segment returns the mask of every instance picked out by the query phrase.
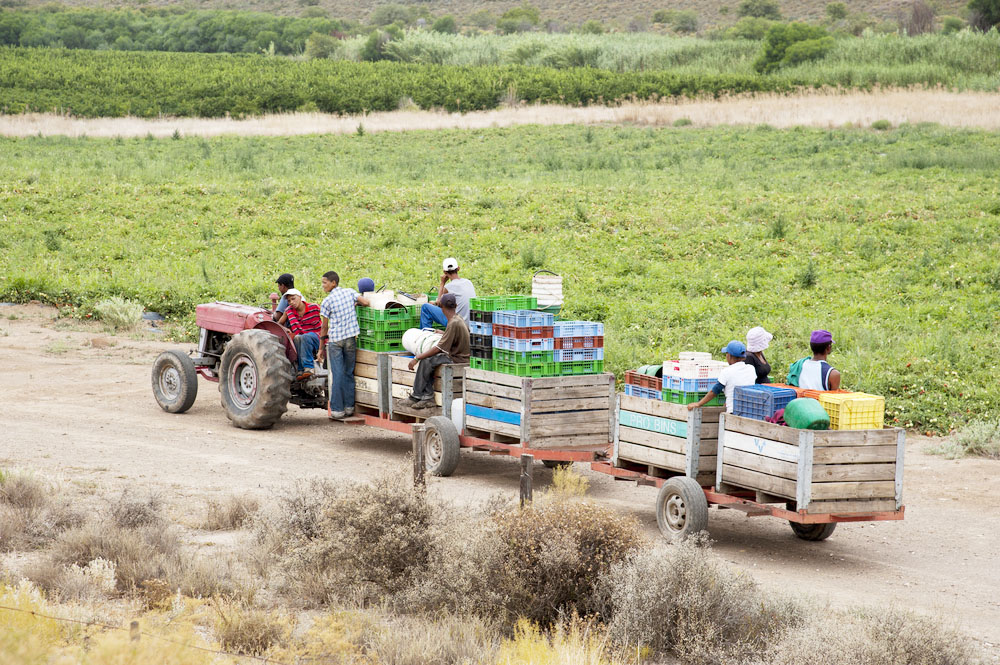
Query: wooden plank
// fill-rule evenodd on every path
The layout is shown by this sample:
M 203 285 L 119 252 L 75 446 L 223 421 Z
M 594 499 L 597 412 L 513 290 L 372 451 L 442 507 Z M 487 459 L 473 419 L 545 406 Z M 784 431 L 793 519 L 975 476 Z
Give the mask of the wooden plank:
M 687 417 L 682 421 L 633 411 L 622 408 L 618 413 L 619 422 L 624 426 L 652 431 L 664 435 L 680 437 L 686 437 L 688 433 Z
M 791 499 L 795 499 L 796 485 L 795 481 L 777 477 L 729 465 L 722 462 L 722 482 L 754 490 L 759 490 Z
M 882 464 L 848 464 L 826 465 L 813 465 L 813 482 L 854 481 L 894 481 L 896 473 L 896 465 L 892 462 Z
M 356 364 L 369 364 L 375 366 L 378 364 L 378 360 L 379 352 L 377 352 L 365 349 L 357 349 L 355 359 Z
M 723 446 L 727 449 L 732 449 L 790 462 L 797 463 L 799 458 L 799 447 L 755 436 L 735 432 L 728 429 L 728 424 L 730 416 L 726 416 L 726 428 Z
M 534 434 L 535 438 L 543 438 L 547 436 L 577 434 L 602 434 L 609 440 L 609 423 L 605 418 L 601 423 L 585 422 L 570 422 L 540 426 L 532 426 L 532 431 Z
M 609 445 L 607 436 L 602 434 L 589 434 L 587 435 L 555 436 L 539 437 L 528 442 L 528 446 L 533 449 L 546 450 L 584 450 L 598 452 L 605 452 Z
M 895 492 L 895 485 L 893 481 L 874 481 L 872 482 L 824 482 L 812 484 L 812 496 L 814 500 L 837 499 L 872 499 L 893 497 Z
M 532 389 L 532 380 L 525 379 L 522 384 L 523 395 L 520 412 L 521 416 L 521 429 L 520 436 L 522 441 L 530 441 L 532 436 L 532 431 L 535 421 L 529 417 L 529 413 Z
M 896 510 L 902 506 L 902 492 L 904 465 L 905 443 L 905 433 L 901 428 L 897 432 L 897 458 L 895 464 L 895 474 L 894 478 L 895 486 L 895 495 L 894 495 Z
M 473 392 L 466 390 L 466 404 L 474 405 L 515 412 L 520 412 L 522 403 L 518 400 L 505 399 L 505 398 Z
M 421 421 L 431 417 L 444 415 L 442 407 L 438 406 L 422 409 L 415 409 L 407 405 L 405 400 L 394 398 L 392 401 L 392 416 L 395 418 L 401 415 L 410 417 Z
M 683 474 L 686 472 L 686 455 L 635 444 L 622 441 L 619 445 L 619 458 L 626 461 L 648 464 Z M 715 469 L 717 461 L 715 455 L 699 457 L 698 473 L 708 473 Z
M 683 455 L 686 451 L 687 442 L 686 438 L 665 435 L 647 430 L 629 427 L 619 424 L 619 440 L 676 453 Z M 714 453 L 714 449 L 708 453 Z
M 884 429 L 860 430 L 842 430 L 814 431 L 815 446 L 856 446 L 879 445 L 891 445 L 896 444 L 899 428 L 886 428 Z
M 608 425 L 607 412 L 603 410 L 592 410 L 588 411 L 578 411 L 538 415 L 531 415 L 529 419 L 532 426 L 539 425 L 539 426 L 575 423 L 602 423 L 606 426 Z
M 621 393 L 621 409 L 625 410 L 678 421 L 687 421 L 689 413 L 685 405 L 682 405 L 645 398 L 627 395 Z
M 897 446 L 890 446 L 833 447 L 818 448 L 814 449 L 814 464 L 841 464 L 864 463 L 896 462 L 897 454 Z
M 533 388 L 541 390 L 549 388 L 564 389 L 585 386 L 600 386 L 606 389 L 610 382 L 614 382 L 614 375 L 609 373 L 568 376 L 531 378 Z
M 836 501 L 812 501 L 806 510 L 807 514 L 828 514 L 832 513 L 839 514 L 884 512 L 896 510 L 895 501 L 891 499 L 877 499 L 875 500 L 862 500 L 852 501 L 848 500 Z
M 370 406 L 377 408 L 379 407 L 378 393 L 355 389 L 355 403 Z
M 494 432 L 513 437 L 520 437 L 520 426 L 476 417 L 465 414 L 465 422 L 467 426 L 489 432 Z
M 393 384 L 403 385 L 413 387 L 415 380 L 415 371 L 393 369 L 391 372 L 391 380 Z M 443 386 L 443 380 L 439 377 L 435 377 L 433 386 L 436 391 L 441 391 Z M 455 392 L 461 392 L 461 385 L 454 385 Z M 455 382 L 459 382 L 459 379 L 455 379 Z
M 378 381 L 375 379 L 354 376 L 355 389 L 357 392 L 358 390 L 369 392 L 378 395 Z
M 530 412 L 534 414 L 570 410 L 581 410 L 600 409 L 605 412 L 610 408 L 608 395 L 603 395 L 605 396 L 586 399 L 560 400 L 538 400 L 533 398 L 530 403 Z
M 466 379 L 471 380 L 514 387 L 519 390 L 522 388 L 521 377 L 516 377 L 501 373 L 487 371 L 470 367 L 466 370 L 465 375 Z
M 798 463 L 758 455 L 726 447 L 723 454 L 723 463 L 729 465 L 791 480 L 797 480 Z
M 378 369 L 376 365 L 362 364 L 356 364 L 354 370 L 354 377 L 361 377 L 373 379 L 378 379 Z
M 392 397 L 396 399 L 407 399 L 411 393 L 411 387 L 398 384 L 393 384 L 391 390 Z M 434 401 L 437 406 L 443 406 L 443 394 L 439 391 L 435 391 L 433 394 Z
M 615 409 L 610 421 L 612 434 L 612 447 L 611 462 L 613 466 L 619 466 L 618 459 L 618 453 L 620 441 L 620 427 L 616 415 L 620 407 L 620 396 L 615 396 Z
M 501 385 L 487 383 L 480 381 L 466 379 L 465 383 L 466 389 L 469 391 L 488 395 L 492 395 L 512 399 L 521 400 L 523 396 L 523 392 L 521 388 L 517 388 Z
M 793 445 L 798 445 L 800 430 L 763 421 L 735 416 L 727 413 L 725 420 L 727 430 Z
M 609 395 L 608 387 L 605 385 L 589 386 L 562 388 L 542 388 L 532 387 L 535 400 L 544 400 L 577 398 L 589 398 L 602 397 L 607 399 Z

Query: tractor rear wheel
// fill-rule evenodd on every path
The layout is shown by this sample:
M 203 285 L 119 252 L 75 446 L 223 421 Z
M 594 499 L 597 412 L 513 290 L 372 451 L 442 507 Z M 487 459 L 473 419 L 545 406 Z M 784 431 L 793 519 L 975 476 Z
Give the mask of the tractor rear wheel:
M 187 354 L 177 350 L 169 350 L 160 354 L 154 362 L 152 370 L 152 388 L 155 400 L 162 409 L 169 413 L 184 413 L 194 404 L 198 392 L 197 374 L 193 361 Z
M 220 376 L 220 389 L 223 408 L 234 425 L 244 429 L 264 429 L 272 426 L 287 409 L 287 404 L 291 396 L 290 386 L 293 379 L 292 366 L 286 355 L 284 346 L 277 336 L 263 330 L 246 330 L 234 336 L 227 344 L 221 359 Z

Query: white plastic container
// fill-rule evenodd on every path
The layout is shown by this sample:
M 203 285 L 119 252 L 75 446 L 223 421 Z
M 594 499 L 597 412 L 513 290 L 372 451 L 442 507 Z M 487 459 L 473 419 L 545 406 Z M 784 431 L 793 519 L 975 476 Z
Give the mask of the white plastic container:
M 563 281 L 561 276 L 557 275 L 539 273 L 533 276 L 532 281 L 532 296 L 537 299 L 537 305 L 540 307 L 561 306 L 563 303 Z
M 424 353 L 436 344 L 444 333 L 430 329 L 421 329 L 413 328 L 404 332 L 402 340 L 403 348 L 414 355 L 418 355 Z

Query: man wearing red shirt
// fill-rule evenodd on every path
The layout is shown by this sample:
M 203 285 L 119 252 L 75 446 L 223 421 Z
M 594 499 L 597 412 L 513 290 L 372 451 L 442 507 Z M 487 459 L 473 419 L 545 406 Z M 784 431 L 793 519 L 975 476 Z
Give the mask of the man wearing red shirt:
M 296 289 L 289 289 L 284 294 L 288 303 L 286 313 L 288 326 L 297 352 L 298 360 L 298 372 L 296 380 L 301 381 L 309 378 L 314 372 L 314 357 L 320 346 L 319 334 L 321 329 L 320 309 L 318 305 L 307 303 L 303 298 L 301 292 Z

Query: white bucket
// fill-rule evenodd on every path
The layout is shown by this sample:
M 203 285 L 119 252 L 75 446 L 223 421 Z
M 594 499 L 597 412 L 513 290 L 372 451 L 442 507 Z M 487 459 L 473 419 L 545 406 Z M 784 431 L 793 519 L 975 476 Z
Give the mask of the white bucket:
M 563 291 L 562 287 L 563 281 L 561 276 L 557 275 L 545 274 L 540 273 L 533 276 L 532 281 L 532 296 L 536 298 L 539 307 L 559 306 L 563 304 Z
M 429 329 L 421 329 L 413 328 L 404 332 L 402 340 L 402 344 L 405 350 L 415 355 L 421 354 L 425 352 L 435 345 L 443 334 L 442 332 Z
M 462 434 L 464 429 L 464 400 L 461 398 L 456 398 L 452 400 L 451 414 L 450 416 L 453 423 L 460 434 Z

